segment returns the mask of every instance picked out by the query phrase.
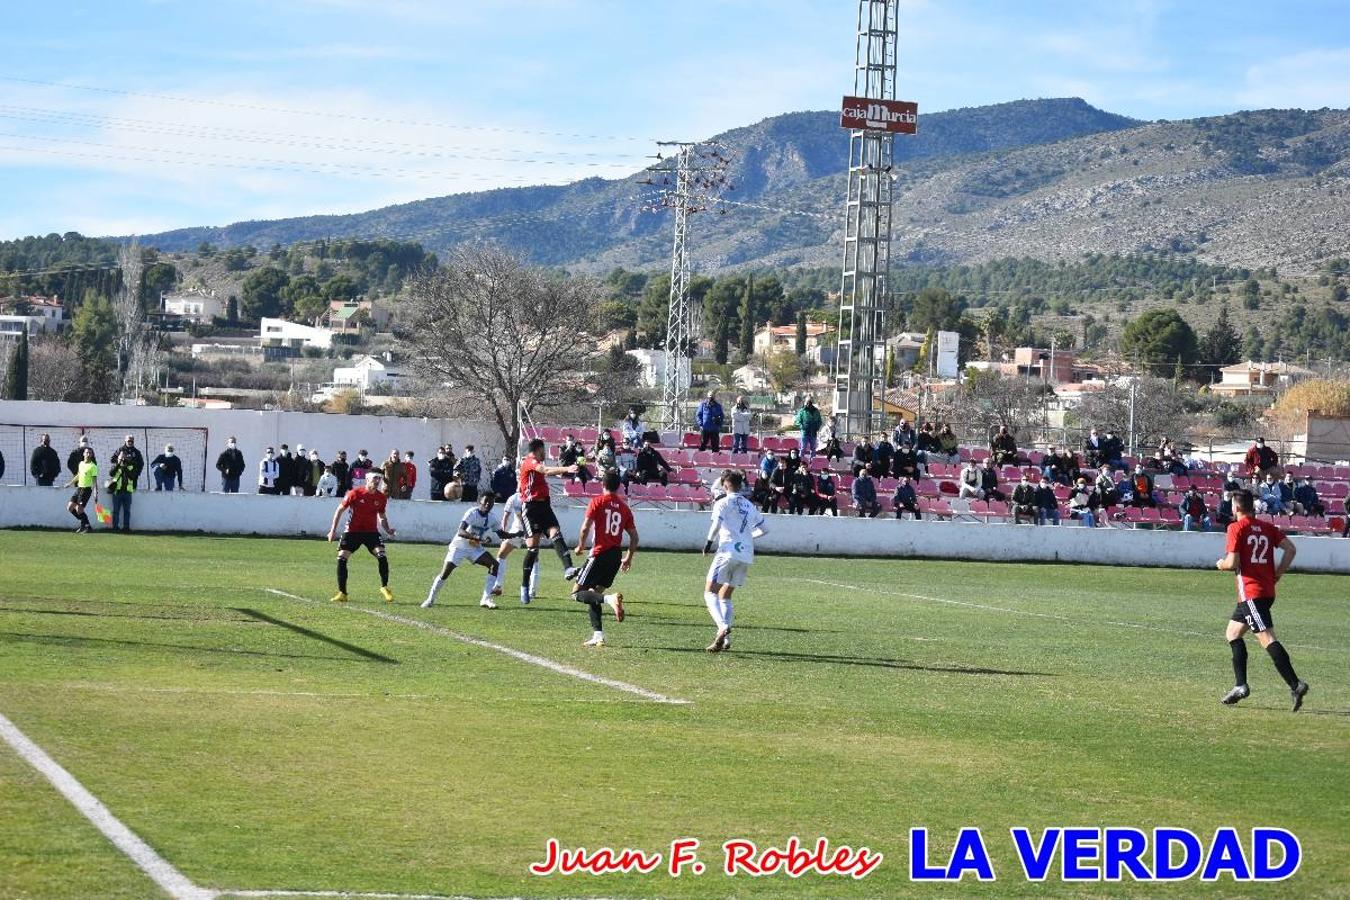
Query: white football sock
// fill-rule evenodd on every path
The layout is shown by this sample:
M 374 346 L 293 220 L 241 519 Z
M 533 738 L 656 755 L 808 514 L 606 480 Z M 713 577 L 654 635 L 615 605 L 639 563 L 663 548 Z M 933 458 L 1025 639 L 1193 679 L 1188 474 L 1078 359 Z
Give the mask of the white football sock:
M 504 581 L 509 561 L 509 557 L 504 559 L 498 558 L 498 572 L 493 585 L 489 590 L 500 588 Z
M 598 630 L 593 632 L 593 637 L 599 639 L 603 639 L 603 631 Z
M 537 583 L 539 578 L 540 566 L 536 564 L 536 566 L 531 570 L 530 586 L 529 590 L 531 596 L 537 593 Z
M 432 582 L 427 599 L 427 600 L 434 602 L 442 588 L 447 581 L 438 577 Z
M 705 591 L 704 596 L 706 606 L 715 624 L 720 628 L 725 628 L 726 624 L 722 616 L 721 605 L 716 593 L 709 591 Z
M 720 609 L 724 627 L 731 628 L 733 620 L 733 612 L 732 601 L 729 599 L 719 599 Z
M 491 596 L 491 592 L 497 583 L 497 577 L 490 572 L 486 575 L 483 593 L 483 597 L 487 598 Z

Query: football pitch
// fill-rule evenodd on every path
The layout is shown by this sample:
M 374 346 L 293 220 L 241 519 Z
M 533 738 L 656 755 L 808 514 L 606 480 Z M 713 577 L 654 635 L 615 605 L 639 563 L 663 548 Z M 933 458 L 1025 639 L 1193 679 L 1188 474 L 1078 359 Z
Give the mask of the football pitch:
M 703 650 L 714 633 L 700 596 L 707 560 L 697 554 L 640 552 L 633 571 L 619 579 L 629 612 L 623 624 L 606 616 L 607 648 L 588 649 L 585 608 L 570 600 L 555 557 L 545 550 L 539 600 L 523 609 L 515 598 L 521 554 L 513 555 L 501 610 L 478 608 L 483 569 L 457 570 L 432 610 L 418 609 L 444 548 L 390 543 L 395 604 L 379 602 L 374 560 L 362 553 L 351 562 L 351 604 L 332 605 L 334 548 L 319 541 L 0 530 L 0 712 L 188 881 L 226 896 L 375 895 L 629 897 L 1134 895 L 1145 891 L 1228 896 L 1347 897 L 1350 887 L 1350 578 L 1293 573 L 1281 583 L 1276 628 L 1312 693 L 1298 715 L 1265 653 L 1250 640 L 1252 697 L 1232 709 L 1217 703 L 1233 679 L 1222 631 L 1235 599 L 1231 576 L 1202 571 L 924 561 L 760 557 L 737 597 L 734 650 L 714 657 Z M 1183 827 L 1206 839 L 1218 828 L 1286 827 L 1301 840 L 1303 865 L 1291 879 L 1269 884 L 1183 882 L 1169 886 L 1026 881 L 1007 836 L 1011 827 Z M 162 891 L 8 743 L 0 743 L 0 898 L 158 897 Z M 866 877 L 721 874 L 721 843 L 738 837 L 779 848 L 793 835 L 882 852 L 886 860 Z M 697 837 L 707 874 L 531 875 L 551 837 L 565 848 L 635 848 L 668 854 L 672 840 Z M 909 828 L 928 828 L 930 861 L 944 862 L 961 827 L 979 827 L 986 837 L 998 881 L 932 885 L 909 881 Z

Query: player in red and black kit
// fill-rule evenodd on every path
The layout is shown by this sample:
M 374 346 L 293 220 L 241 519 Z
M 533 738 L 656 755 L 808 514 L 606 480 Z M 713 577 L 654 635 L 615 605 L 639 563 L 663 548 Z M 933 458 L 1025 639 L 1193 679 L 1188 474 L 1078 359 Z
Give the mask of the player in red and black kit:
M 604 647 L 601 612 L 602 604 L 610 605 L 618 622 L 624 619 L 623 597 L 621 593 L 603 594 L 613 583 L 619 572 L 629 570 L 638 545 L 638 534 L 631 511 L 626 503 L 617 493 L 621 483 L 618 471 L 609 470 L 603 480 L 604 493 L 592 499 L 584 515 L 575 551 L 579 555 L 584 553 L 588 534 L 594 534 L 590 557 L 579 573 L 572 594 L 574 600 L 587 604 L 593 635 L 583 646 Z M 621 551 L 625 532 L 629 538 L 626 555 Z
M 539 542 L 544 537 L 550 537 L 553 547 L 564 567 L 564 577 L 570 582 L 578 573 L 564 541 L 558 539 L 561 529 L 551 505 L 549 489 L 546 478 L 555 475 L 575 474 L 579 466 L 550 466 L 542 464 L 545 457 L 545 441 L 536 438 L 529 442 L 526 456 L 521 463 L 518 479 L 518 492 L 522 500 L 526 550 L 522 567 L 521 604 L 530 603 L 529 589 L 532 570 L 537 560 Z
M 366 477 L 365 485 L 348 491 L 335 511 L 327 540 L 334 541 L 339 520 L 345 510 L 351 510 L 347 526 L 342 535 L 337 560 L 338 593 L 331 598 L 334 602 L 347 602 L 348 557 L 357 549 L 364 546 L 377 560 L 381 584 L 380 593 L 385 602 L 393 602 L 393 596 L 388 586 L 389 568 L 385 547 L 380 534 L 380 526 L 391 538 L 397 533 L 387 519 L 386 508 L 388 496 L 382 489 L 383 475 L 372 470 Z
M 1232 651 L 1235 686 L 1221 699 L 1224 704 L 1232 705 L 1249 696 L 1250 692 L 1247 682 L 1247 652 L 1244 636 L 1247 631 L 1255 633 L 1259 642 L 1268 652 L 1274 665 L 1291 690 L 1294 712 L 1300 709 L 1309 686 L 1297 676 L 1287 653 L 1274 634 L 1273 608 L 1276 584 L 1289 568 L 1296 554 L 1294 543 L 1275 525 L 1254 518 L 1254 498 L 1249 490 L 1235 492 L 1232 498 L 1234 512 L 1239 518 L 1227 528 L 1226 556 L 1216 562 L 1217 569 L 1236 572 L 1239 601 L 1227 627 L 1226 636 Z M 1276 549 L 1282 551 L 1278 565 L 1273 561 Z

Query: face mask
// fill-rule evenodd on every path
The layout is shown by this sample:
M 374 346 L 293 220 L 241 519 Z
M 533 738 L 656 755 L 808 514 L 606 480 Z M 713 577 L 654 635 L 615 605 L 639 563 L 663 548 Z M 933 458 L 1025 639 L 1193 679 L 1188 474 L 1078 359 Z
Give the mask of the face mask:
M 268 459 L 270 460 L 274 458 L 274 453 L 269 451 L 266 455 L 267 459 Z
M 439 459 L 445 459 L 447 455 L 443 452 L 438 452 L 437 457 Z
M 316 461 L 320 458 L 317 452 L 311 452 L 310 459 Z
M 233 449 L 236 447 L 236 443 L 234 441 L 230 441 L 226 444 L 228 448 Z

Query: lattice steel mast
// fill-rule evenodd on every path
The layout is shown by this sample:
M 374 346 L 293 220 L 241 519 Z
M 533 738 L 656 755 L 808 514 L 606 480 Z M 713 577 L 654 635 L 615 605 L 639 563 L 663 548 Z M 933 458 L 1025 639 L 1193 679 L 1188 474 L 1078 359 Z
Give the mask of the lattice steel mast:
M 884 408 L 878 401 L 884 393 L 885 317 L 890 305 L 888 281 L 891 249 L 893 133 L 856 127 L 851 129 L 842 279 L 839 314 L 839 340 L 836 354 L 834 410 L 839 428 L 851 438 L 884 428 Z M 897 23 L 899 0 L 859 0 L 854 96 L 878 100 L 896 101 L 898 31 Z

